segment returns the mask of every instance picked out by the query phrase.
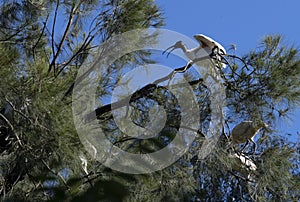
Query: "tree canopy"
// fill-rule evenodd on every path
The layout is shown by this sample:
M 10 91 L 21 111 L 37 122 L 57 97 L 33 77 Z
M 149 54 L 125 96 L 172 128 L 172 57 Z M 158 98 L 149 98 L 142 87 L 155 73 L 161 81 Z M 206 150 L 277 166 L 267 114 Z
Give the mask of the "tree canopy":
M 72 111 L 72 92 L 78 70 L 88 60 L 96 59 L 93 54 L 100 45 L 114 36 L 134 29 L 154 27 L 158 28 L 164 25 L 163 13 L 153 0 L 38 0 L 5 0 L 0 3 L 0 126 L 0 198 L 4 201 L 237 201 L 297 201 L 300 196 L 300 158 L 299 134 L 280 133 L 275 123 L 280 119 L 286 119 L 300 104 L 300 57 L 298 49 L 283 42 L 283 37 L 278 35 L 266 36 L 258 47 L 241 57 L 229 54 L 223 57 L 223 61 L 227 63 L 227 68 L 219 70 L 226 93 L 226 106 L 224 110 L 224 125 L 216 147 L 203 159 L 199 158 L 199 152 L 208 131 L 208 125 L 212 118 L 211 94 L 200 75 L 189 70 L 182 75 L 192 87 L 193 93 L 199 106 L 200 128 L 189 129 L 197 134 L 192 146 L 180 159 L 170 166 L 162 170 L 147 174 L 132 175 L 114 171 L 92 157 L 82 145 L 74 125 Z M 176 136 L 182 117 L 181 111 L 182 107 L 166 86 L 155 83 L 143 86 L 130 97 L 130 117 L 135 124 L 144 128 L 150 120 L 149 112 L 152 106 L 156 104 L 163 106 L 166 112 L 166 123 L 156 138 L 144 139 L 133 138 L 119 129 L 112 116 L 111 103 L 100 102 L 110 96 L 113 88 L 120 80 L 124 69 L 147 63 L 157 64 L 151 51 L 145 50 L 132 52 L 120 58 L 108 67 L 99 81 L 97 96 L 99 104 L 95 110 L 97 118 L 107 137 L 113 144 L 126 151 L 133 153 L 151 153 L 165 147 Z M 257 169 L 252 169 L 235 156 L 243 145 L 232 146 L 230 136 L 233 126 L 244 120 L 260 120 L 268 124 L 268 128 L 260 131 L 256 142 L 257 148 L 255 153 L 251 153 L 251 147 L 247 145 L 243 153 L 247 162 L 254 162 Z M 187 64 L 179 64 L 173 69 L 181 69 Z

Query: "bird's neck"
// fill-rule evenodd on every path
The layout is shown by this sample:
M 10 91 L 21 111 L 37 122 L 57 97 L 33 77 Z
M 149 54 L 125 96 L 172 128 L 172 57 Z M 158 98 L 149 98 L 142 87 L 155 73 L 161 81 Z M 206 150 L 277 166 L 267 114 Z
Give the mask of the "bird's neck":
M 180 50 L 181 48 L 184 53 L 190 52 L 189 51 L 186 46 L 186 45 L 182 43 L 180 47 Z
M 253 124 L 252 124 L 254 129 L 258 132 L 259 130 L 263 128 L 263 126 L 261 122 L 253 122 Z

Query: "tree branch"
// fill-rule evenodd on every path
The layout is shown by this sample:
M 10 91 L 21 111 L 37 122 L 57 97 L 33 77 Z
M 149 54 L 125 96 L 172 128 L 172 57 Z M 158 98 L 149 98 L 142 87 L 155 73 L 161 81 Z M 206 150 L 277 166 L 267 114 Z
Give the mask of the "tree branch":
M 10 122 L 5 116 L 0 113 L 0 117 L 6 122 L 11 129 L 17 140 L 20 146 L 23 147 L 23 145 L 18 135 L 15 131 L 15 130 L 13 126 Z
M 89 114 L 85 117 L 86 122 L 87 122 L 91 121 L 94 114 L 95 112 L 98 119 L 101 119 L 100 116 L 115 109 L 117 109 L 126 106 L 128 102 L 131 102 L 140 98 L 144 96 L 149 93 L 150 90 L 157 87 L 157 84 L 170 79 L 177 73 L 183 73 L 186 71 L 196 62 L 207 59 L 207 57 L 202 57 L 204 58 L 197 59 L 193 61 L 189 61 L 185 66 L 175 69 L 168 75 L 159 79 L 155 80 L 152 84 L 149 84 L 138 90 L 132 94 L 121 100 L 114 103 L 108 104 L 98 108 L 93 112 Z M 203 79 L 198 79 L 198 80 L 187 82 L 191 85 L 194 85 L 198 83 L 203 82 Z M 175 84 L 177 85 L 172 85 L 173 87 L 185 85 L 186 84 Z M 202 83 L 206 88 L 208 87 L 206 86 Z
M 121 108 L 122 107 L 127 106 L 128 102 L 132 102 L 144 96 L 149 93 L 152 89 L 157 88 L 157 85 L 153 83 L 147 85 L 137 91 L 131 95 L 130 95 L 123 99 L 113 103 L 105 105 L 96 109 L 95 112 L 94 112 L 91 113 L 86 116 L 86 120 L 87 122 L 91 121 L 94 114 L 95 113 L 96 113 L 96 117 L 99 119 L 101 119 L 101 115 L 102 115 L 115 109 Z M 191 85 L 194 85 L 203 82 L 203 80 L 202 79 L 198 79 L 198 80 L 187 82 Z M 175 84 L 177 85 L 172 85 L 172 87 L 181 86 L 186 84 Z M 163 78 L 167 78 L 169 76 L 167 76 Z M 112 107 L 113 105 L 113 109 Z
M 53 171 L 47 163 L 42 159 L 41 162 L 42 160 L 42 162 L 49 171 L 53 174 L 59 178 L 59 179 L 64 185 L 67 189 L 71 189 L 70 188 L 64 178 L 57 172 Z
M 35 49 L 40 41 L 45 31 L 46 26 L 49 16 L 49 14 L 48 14 L 44 23 L 42 24 L 44 24 L 42 30 L 38 39 L 34 46 L 32 47 L 33 57 L 35 60 Z
M 14 112 L 15 111 L 16 112 L 26 119 L 32 124 L 33 123 L 31 119 L 19 110 L 17 110 L 15 106 L 14 106 L 10 100 L 9 101 L 7 97 L 5 97 L 6 102 L 10 105 Z
M 55 28 L 57 15 L 59 4 L 59 2 L 61 1 L 57 0 L 57 2 L 55 10 L 53 22 L 51 36 L 51 40 L 52 54 L 55 55 L 55 50 L 54 46 L 55 42 L 54 35 L 55 37 Z M 49 71 L 52 69 L 48 70 Z
M 92 37 L 89 38 L 89 37 L 86 38 L 82 45 L 72 56 L 68 61 L 64 63 L 62 67 L 57 74 L 56 76 L 57 78 L 60 74 L 65 68 L 65 67 L 69 65 L 75 57 L 79 55 L 82 51 L 86 49 L 87 47 L 91 42 L 94 38 L 96 36 L 92 36 Z
M 51 63 L 50 64 L 48 71 L 49 74 L 53 67 L 54 72 L 54 76 L 56 71 L 55 64 L 56 60 L 58 57 L 62 49 L 62 47 L 67 37 L 68 33 L 70 29 L 74 18 L 74 14 L 76 11 L 78 7 L 75 10 L 75 4 L 73 4 L 71 10 L 68 21 L 67 25 L 62 38 L 58 46 L 56 53 L 53 52 L 54 56 Z M 53 32 L 54 32 L 53 28 L 52 31 Z M 55 17 L 56 19 L 56 14 Z M 53 35 L 52 37 L 54 37 Z M 54 27 L 54 24 L 53 25 Z

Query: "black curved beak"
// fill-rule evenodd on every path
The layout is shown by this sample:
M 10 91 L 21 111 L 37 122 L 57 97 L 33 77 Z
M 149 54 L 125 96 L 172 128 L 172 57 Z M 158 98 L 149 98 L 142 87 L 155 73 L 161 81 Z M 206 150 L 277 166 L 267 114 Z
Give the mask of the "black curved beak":
M 169 55 L 170 55 L 171 52 L 174 51 L 177 47 L 175 45 L 170 46 L 170 47 L 163 51 L 162 55 L 164 55 L 166 52 L 168 52 L 166 57 L 168 58 Z M 170 50 L 169 53 L 168 50 Z M 171 50 L 170 50 L 171 49 Z

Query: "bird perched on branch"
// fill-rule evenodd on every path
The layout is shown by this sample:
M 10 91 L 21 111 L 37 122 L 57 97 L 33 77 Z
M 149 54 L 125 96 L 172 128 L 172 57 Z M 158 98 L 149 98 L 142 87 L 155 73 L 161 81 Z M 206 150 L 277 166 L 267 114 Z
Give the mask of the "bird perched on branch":
M 235 153 L 236 154 L 229 156 L 231 157 L 239 160 L 235 166 L 234 164 L 234 169 L 238 170 L 238 167 L 245 167 L 245 168 L 250 170 L 253 171 L 257 170 L 257 167 L 253 160 L 243 154 L 239 154 Z
M 167 56 L 174 50 L 180 48 L 191 61 L 195 61 L 195 60 L 207 57 L 207 58 L 211 60 L 212 59 L 217 60 L 220 64 L 221 60 L 221 55 L 226 55 L 226 51 L 224 47 L 214 40 L 209 37 L 202 34 L 196 34 L 198 35 L 194 35 L 194 37 L 200 44 L 201 45 L 197 47 L 192 49 L 187 49 L 187 48 L 183 42 L 181 41 L 176 42 L 174 45 L 166 49 L 163 53 L 163 54 L 169 50 L 170 50 L 167 55 Z M 221 63 L 221 67 L 225 68 L 227 66 L 223 63 Z
M 242 153 L 233 153 L 235 154 L 230 154 L 230 156 L 229 156 L 231 161 L 230 162 L 231 170 L 237 171 L 248 181 L 255 181 L 255 172 L 257 169 L 257 167 L 253 159 L 252 159 L 248 157 Z
M 260 129 L 269 127 L 269 126 L 262 121 L 243 121 L 234 127 L 231 133 L 231 139 L 233 144 L 237 144 L 246 143 L 242 149 L 243 150 L 249 142 L 252 142 L 254 145 L 254 153 L 256 149 L 256 144 L 254 141 L 254 136 L 258 133 Z

